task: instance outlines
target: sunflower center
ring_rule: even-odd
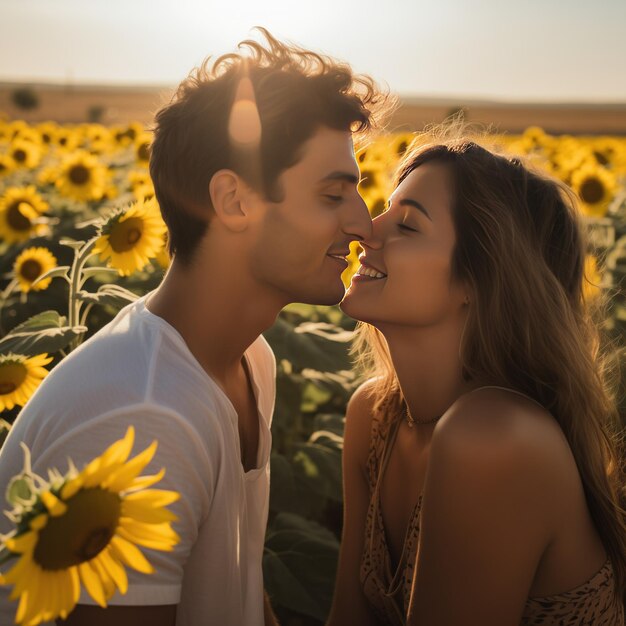
[[[40,262],[34,259],[28,259],[20,266],[20,275],[28,281],[33,282],[42,272],[42,266]]]
[[[55,570],[64,569],[92,559],[96,556],[108,545],[116,530],[121,512],[121,501],[118,495],[97,487],[80,491],[66,502],[68,508],[65,514],[58,517],[49,517],[46,525],[39,533],[39,537],[33,555],[34,560],[45,570]]]
[[[593,204],[599,202],[604,196],[604,187],[600,181],[596,178],[587,178],[582,184],[580,188],[580,195],[583,200],[584,201],[589,204]]]
[[[134,248],[136,244],[141,238],[143,229],[143,222],[142,218],[132,217],[122,222],[118,222],[112,230],[109,237],[109,242],[111,246],[116,253],[126,252]]]
[[[150,157],[150,146],[148,142],[143,142],[139,147],[137,151],[138,158],[143,161],[148,161]]]
[[[16,149],[13,153],[12,155],[13,159],[19,163],[23,163],[26,159],[27,155],[25,151],[21,149]]]
[[[596,160],[600,165],[605,166],[609,163],[609,159],[606,156],[606,155],[601,152],[596,150],[593,153],[596,159]]]
[[[376,217],[383,213],[385,209],[386,203],[384,199],[380,198],[375,201],[375,202],[371,208],[371,211],[370,211],[372,218]]]
[[[374,172],[367,170],[363,170],[361,174],[361,179],[359,185],[361,189],[366,189],[372,187],[375,183],[375,179]]]
[[[10,205],[7,211],[7,221],[11,228],[16,231],[26,231],[30,229],[31,225],[30,219],[24,215],[19,209],[19,207],[24,201],[20,199]]]
[[[21,386],[27,377],[27,368],[23,363],[15,362],[7,362],[0,364],[0,395],[7,395],[13,392]]]
[[[79,164],[71,167],[68,173],[68,176],[71,182],[76,185],[82,185],[86,184],[89,180],[90,176],[90,172],[88,168],[81,164]]]

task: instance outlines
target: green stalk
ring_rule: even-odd
[[[81,317],[81,307],[83,303],[78,297],[78,292],[82,283],[82,270],[87,260],[91,255],[98,237],[95,237],[88,241],[79,249],[75,251],[74,259],[70,273],[70,281],[68,310],[69,324],[72,328],[80,324]],[[69,348],[71,352],[75,349],[83,342],[83,336],[77,336],[71,342]]]

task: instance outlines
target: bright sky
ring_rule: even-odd
[[[252,26],[263,25],[277,36],[351,62],[358,71],[367,72],[402,95],[483,98],[507,100],[626,102],[626,0],[401,0],[116,0],[0,0],[0,80],[143,84],[176,84],[206,56],[232,51],[237,42],[250,36]]]

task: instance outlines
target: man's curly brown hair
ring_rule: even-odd
[[[300,47],[278,41],[266,29],[258,27],[265,39],[264,44],[249,39],[238,44],[238,52],[223,55],[211,63],[210,56],[180,84],[171,102],[156,112],[150,162],[150,172],[163,217],[168,227],[169,251],[186,264],[190,261],[209,224],[212,209],[208,185],[214,173],[223,168],[230,169],[245,177],[245,172],[238,171],[238,164],[228,132],[229,118],[238,86],[246,75],[251,81],[262,130],[258,154],[260,164],[259,181],[248,181],[269,200],[280,201],[281,190],[277,187],[277,180],[282,171],[296,164],[301,157],[301,146],[321,127],[354,132],[358,138],[379,127],[396,100],[378,88],[370,77],[353,73],[349,65]]]

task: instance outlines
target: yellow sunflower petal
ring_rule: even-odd
[[[4,542],[6,546],[11,552],[18,553],[30,552],[35,547],[38,535],[34,530],[9,539]]]
[[[125,517],[131,518],[136,521],[151,524],[158,524],[164,522],[172,522],[178,519],[176,515],[170,511],[164,508],[155,508],[148,504],[128,502],[124,500],[122,503],[121,514]]]
[[[148,448],[116,470],[102,482],[102,486],[112,491],[123,491],[139,474],[153,458],[157,448],[157,443],[155,440]]]
[[[107,548],[100,553],[97,558],[100,564],[104,568],[115,583],[121,594],[125,594],[127,592],[128,584],[128,579],[123,566],[119,562],[112,558],[109,549]]]
[[[53,494],[49,491],[42,492],[40,495],[42,501],[46,507],[49,513],[53,517],[57,517],[62,515],[67,512],[67,505]]]
[[[180,494],[177,492],[169,490],[161,490],[156,489],[152,490],[142,490],[141,492],[131,493],[125,496],[124,501],[129,502],[143,503],[150,506],[159,507],[166,506],[180,499]]]
[[[113,554],[117,559],[123,562],[128,566],[142,573],[149,574],[153,573],[154,569],[146,558],[136,546],[119,535],[115,535],[111,541],[110,547]]]
[[[81,475],[79,475],[68,481],[63,486],[60,492],[61,498],[66,501],[70,499],[74,495],[78,492],[83,485],[84,481]]]
[[[145,488],[149,487],[155,484],[161,480],[165,475],[165,468],[163,468],[155,475],[139,477],[132,481],[131,485],[126,491],[126,493]]]
[[[45,527],[48,520],[48,514],[42,513],[34,518],[30,521],[29,526],[32,530],[36,530],[36,531],[40,530]]]
[[[85,587],[85,588],[94,601],[104,608],[106,607],[105,594],[103,586],[99,576],[98,575],[91,566],[90,562],[83,562],[78,565],[78,569],[81,581]]]
[[[139,545],[149,548],[166,551],[171,551],[180,538],[168,523],[156,524],[147,524],[135,521],[129,518],[121,517],[120,524],[116,532],[125,539]]]

